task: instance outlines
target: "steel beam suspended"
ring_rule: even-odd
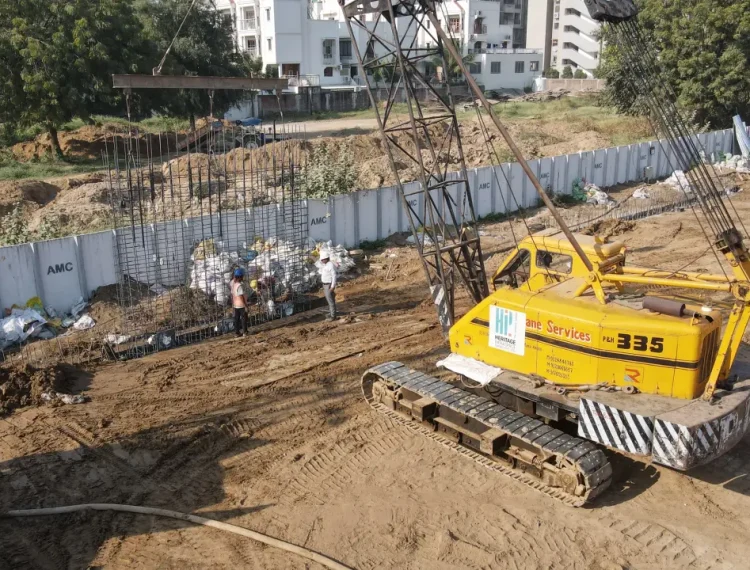
[[[194,89],[217,90],[282,90],[288,88],[288,78],[258,78],[236,77],[204,76],[182,76],[160,75],[130,74],[116,74],[112,76],[114,88],[131,89]]]

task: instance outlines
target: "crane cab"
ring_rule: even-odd
[[[687,307],[683,316],[655,312],[643,307],[644,294],[617,289],[613,284],[607,290],[607,303],[600,303],[591,290],[580,295],[589,272],[563,235],[552,230],[526,237],[500,266],[493,278],[494,291],[452,327],[450,337],[452,351],[498,368],[544,379],[558,386],[602,385],[683,399],[694,399],[703,392],[716,354],[721,326],[719,311]],[[625,263],[625,246],[622,242],[606,243],[592,236],[575,235],[584,252],[592,262]]]

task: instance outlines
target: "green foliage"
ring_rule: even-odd
[[[364,240],[359,243],[359,248],[363,250],[374,250],[383,249],[387,246],[387,242],[383,238],[378,240]]]
[[[382,81],[386,84],[390,84],[393,80],[397,81],[400,76],[400,71],[395,56],[392,56],[385,60],[381,61],[380,66],[373,69],[371,75],[373,80],[376,84]]]
[[[576,69],[575,73],[573,74],[573,78],[578,79],[587,79],[588,75],[581,69]]]
[[[280,74],[279,67],[279,66],[274,64],[274,65],[268,64],[266,68],[264,75],[267,78],[278,78]]]
[[[326,198],[332,195],[347,193],[355,190],[359,171],[351,155],[343,144],[333,147],[327,144],[323,144],[315,149],[311,154],[308,160],[308,164],[302,184],[302,190],[307,197],[314,198]]]
[[[263,77],[263,62],[261,57],[255,57],[243,51],[240,55],[240,64],[244,73],[242,74],[251,77]]]
[[[0,245],[16,245],[26,243],[30,240],[30,234],[27,223],[25,219],[23,210],[21,205],[17,204],[13,210],[0,218]]]
[[[49,240],[63,237],[64,231],[61,222],[57,216],[45,216],[38,228],[36,232],[36,238],[39,240]]]
[[[696,111],[696,122],[709,123],[715,128],[730,126],[732,114],[750,115],[750,0],[686,0],[679,2],[665,2],[661,0],[641,0],[639,20],[647,40],[657,53],[662,75],[660,82],[671,86],[677,95],[677,102],[681,107]],[[602,77],[607,80],[607,96],[622,112],[644,113],[644,105],[634,97],[631,84],[633,80],[614,41],[613,30],[607,26],[603,32],[606,45],[603,56]],[[638,49],[639,56],[644,50]]]
[[[555,68],[548,68],[543,71],[543,77],[548,78],[556,79],[560,77],[560,72]]]
[[[246,59],[235,48],[232,19],[217,11],[212,1],[203,0],[196,3],[186,20],[164,63],[161,74],[187,75],[246,76],[248,72]],[[191,4],[184,0],[136,0],[137,11],[144,30],[144,35],[153,47],[153,65],[160,61],[178,30]],[[210,106],[209,94],[202,90],[169,91],[152,92],[151,106],[160,112],[181,117],[190,117],[207,114]],[[222,91],[215,91],[213,105],[214,115],[219,116],[244,96],[242,91]]]
[[[570,65],[566,65],[563,69],[562,76],[562,78],[567,79],[573,78],[573,73],[572,69]]]
[[[0,60],[3,69],[0,75],[0,122],[23,127],[42,124],[52,137],[54,149],[60,154],[56,136],[58,127],[75,116],[88,116],[120,105],[121,93],[111,88],[111,74],[142,71],[148,50],[140,32],[140,24],[130,3],[117,0],[25,0],[0,2]]]
[[[458,62],[450,53],[447,49],[444,49],[445,65],[445,69],[443,72],[443,80],[447,80],[452,83],[458,80],[463,80],[463,74]],[[465,67],[468,69],[475,59],[473,54],[463,55],[461,59]],[[434,57],[431,61],[431,65],[437,68],[444,68],[443,59],[439,57]],[[461,53],[462,47],[457,40],[453,40],[458,52]]]

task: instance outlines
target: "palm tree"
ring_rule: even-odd
[[[436,55],[430,62],[431,66],[438,70],[438,77],[442,80],[446,79],[450,82],[453,82],[457,79],[462,77],[462,73],[458,63],[448,50],[444,49],[445,62],[447,69],[447,74],[443,72],[443,59]],[[474,62],[474,54],[469,53],[461,58],[464,66],[468,68],[470,64]],[[458,41],[453,41],[459,54],[462,50],[462,47]]]

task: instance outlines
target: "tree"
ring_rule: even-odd
[[[445,60],[445,65],[446,69],[443,70],[443,81],[454,82],[458,79],[463,79],[463,74],[456,59],[451,54],[446,47],[443,51]],[[461,59],[465,67],[468,69],[470,64],[474,63],[474,54],[463,55]],[[436,68],[443,68],[443,59],[437,56],[431,60],[431,65]],[[458,40],[453,40],[456,47],[457,52],[461,54],[462,46]]]
[[[676,93],[678,104],[688,111],[693,112],[698,123],[709,123],[715,128],[728,126],[734,113],[750,115],[750,0],[684,0],[679,3],[659,0],[642,0],[639,20],[646,40],[657,53],[661,74],[660,83],[670,85]],[[643,104],[634,97],[627,65],[615,44],[611,28],[605,28],[603,34],[607,46],[603,52],[602,76],[607,82],[606,94],[621,112],[643,113]],[[644,51],[639,45],[637,52],[641,58]]]
[[[120,106],[122,93],[111,88],[111,74],[141,72],[149,49],[142,39],[142,29],[130,3],[118,0],[24,0],[20,1],[0,1],[0,122],[23,126],[42,123],[49,133],[53,149],[58,156],[62,155],[57,133],[59,126],[77,116],[87,117],[94,113],[110,111]]]
[[[263,62],[261,57],[255,57],[247,53],[239,53],[240,63],[243,71],[243,75],[254,78],[263,78]]]
[[[163,57],[184,19],[182,28],[164,62],[162,73],[166,75],[247,76],[249,72],[246,59],[236,47],[232,19],[216,10],[212,0],[200,0],[190,9],[192,3],[184,0],[137,0],[138,12],[144,27],[146,36],[152,43],[158,56],[154,62],[153,66]],[[195,116],[207,113],[211,105],[208,91],[186,90],[153,94],[152,105],[161,112],[181,117],[189,117],[194,125]],[[221,114],[244,96],[242,92],[225,90],[214,92],[213,107],[214,114]]]
[[[579,68],[580,69],[576,69],[575,73],[573,74],[573,78],[578,79],[586,79],[589,77],[588,76],[583,70]]]
[[[562,78],[567,79],[573,78],[573,74],[572,69],[570,65],[567,65],[563,67]]]
[[[560,77],[560,72],[555,68],[546,68],[543,73],[543,77],[556,79]]]

